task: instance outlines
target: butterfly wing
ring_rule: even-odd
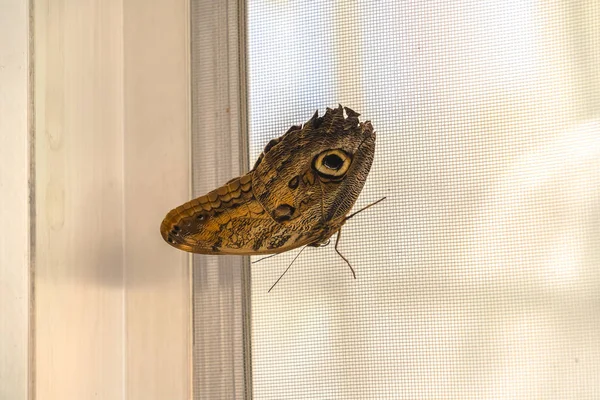
[[[171,210],[164,219],[161,225],[161,234],[164,240],[176,248],[189,252],[204,254],[230,254],[245,255],[279,253],[307,244],[314,240],[310,232],[293,232],[285,226],[275,221],[256,199],[252,189],[252,172],[241,177],[234,179],[221,187]]]
[[[340,105],[337,109],[328,109],[323,117],[318,117],[318,112],[303,126],[294,126],[282,136],[269,142],[252,171],[199,198],[190,201],[170,211],[162,222],[161,233],[164,239],[174,247],[189,252],[207,254],[232,254],[245,255],[278,253],[305,245],[317,245],[324,242],[340,228],[362,189],[373,160],[375,136],[370,122],[359,123],[359,114]]]

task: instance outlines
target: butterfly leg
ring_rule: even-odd
[[[308,246],[304,246],[298,253],[292,261],[284,272],[271,287],[268,291],[268,292],[272,292],[271,291],[275,286],[283,277],[288,271],[291,267],[292,265],[304,250]]]
[[[356,279],[356,275],[354,270],[353,268],[347,259],[342,255],[338,249],[338,245],[341,237],[341,228],[338,232],[335,244],[335,250],[340,257],[345,261],[351,270],[351,271],[353,275],[354,279]]]
[[[323,243],[318,245],[318,247],[325,247],[329,245],[330,243],[330,239],[328,239],[327,242]]]
[[[355,212],[348,216],[344,219],[344,222],[348,220],[358,214],[386,199],[386,197],[384,197],[380,199]]]
[[[255,261],[252,261],[251,264],[255,264],[266,259],[273,257],[282,253],[274,253],[276,254],[272,254],[261,258]]]

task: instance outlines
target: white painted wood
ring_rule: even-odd
[[[189,63],[188,4],[186,0],[154,2],[151,6],[139,0],[39,0],[35,6],[35,112],[37,179],[36,313],[35,386],[37,399],[186,399],[191,395],[191,357],[189,256],[164,244],[158,229],[163,216],[182,199],[189,197]]]
[[[35,4],[35,110],[36,154],[36,228],[35,293],[35,381],[36,399],[123,399],[124,381],[123,238],[123,101],[122,2],[118,0],[37,0]]]
[[[27,2],[16,0],[1,0],[0,5],[0,197],[0,226],[3,232],[0,236],[0,399],[24,400],[28,398],[28,341],[29,319],[29,212],[28,187],[29,165],[28,102],[28,65],[29,11]]]
[[[173,248],[164,242],[159,232],[160,223],[168,211],[189,198],[189,143],[190,137],[188,4],[187,0],[158,0],[149,4],[142,0],[124,0],[125,106],[125,210],[126,322],[127,326],[126,345],[126,399],[183,399],[191,397],[191,331],[189,255]]]

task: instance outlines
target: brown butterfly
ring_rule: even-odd
[[[269,142],[249,173],[231,180],[221,187],[171,210],[163,220],[160,229],[163,238],[174,247],[191,253],[250,255],[280,253],[306,245],[317,247],[326,243],[352,215],[347,216],[361,192],[373,161],[376,135],[370,122],[359,122],[359,114],[340,105],[337,109],[328,108],[324,116],[318,117],[318,111],[302,126],[293,126],[282,136]]]

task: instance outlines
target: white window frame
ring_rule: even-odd
[[[30,149],[29,120],[30,116],[29,75],[29,3],[18,0],[7,0],[0,3],[0,197],[0,226],[2,230],[0,237],[0,399],[28,399],[31,392],[29,387],[30,359],[30,264],[30,203],[29,199]]]

